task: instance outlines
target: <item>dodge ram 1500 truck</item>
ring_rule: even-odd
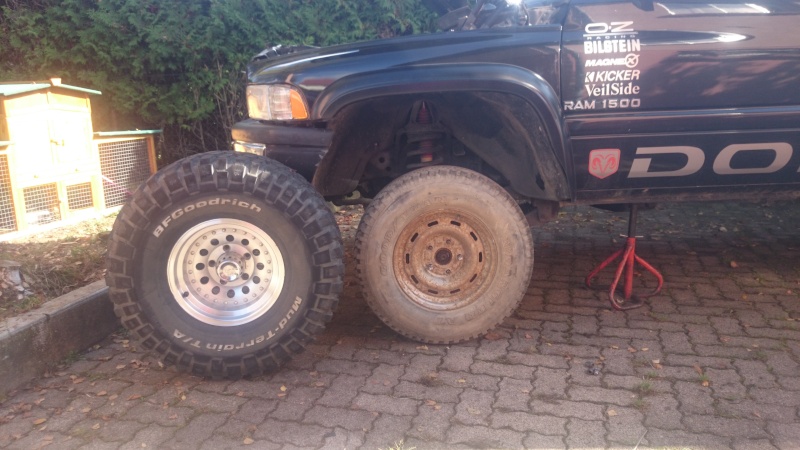
[[[107,279],[116,311],[128,329],[166,362],[197,374],[234,377],[274,369],[303,348],[331,317],[342,284],[343,254],[338,227],[325,201],[366,204],[356,241],[356,264],[366,301],[386,324],[407,337],[429,343],[453,343],[482,335],[509,315],[524,296],[533,268],[533,243],[529,226],[552,218],[563,204],[613,205],[696,200],[798,198],[800,191],[800,2],[784,0],[630,0],[478,0],[473,4],[443,1],[442,32],[322,48],[276,46],[256,55],[248,67],[248,119],[233,127],[234,151],[203,153],[174,163],[153,176],[121,211],[111,237]]]

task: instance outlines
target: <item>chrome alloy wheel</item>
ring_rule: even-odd
[[[232,219],[215,219],[198,224],[187,231],[178,239],[169,256],[167,266],[169,287],[176,301],[187,314],[204,323],[217,326],[237,326],[251,322],[262,316],[273,306],[280,294],[285,280],[285,269],[283,257],[275,242],[263,230],[248,222]]]

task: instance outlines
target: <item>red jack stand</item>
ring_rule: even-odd
[[[618,250],[593,270],[586,278],[585,282],[587,287],[598,290],[604,290],[608,288],[610,303],[615,310],[628,310],[643,306],[643,299],[657,294],[661,291],[663,284],[663,277],[660,272],[635,253],[636,238],[637,205],[633,204],[630,208],[628,234],[625,248]],[[637,263],[657,278],[657,286],[652,292],[642,295],[633,294],[634,263]],[[610,286],[596,287],[591,284],[601,271],[618,259],[620,259],[613,281]],[[624,286],[620,287],[619,284],[624,275]],[[616,291],[621,291],[623,297],[619,298]]]

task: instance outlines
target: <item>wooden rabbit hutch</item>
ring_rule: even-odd
[[[71,219],[89,218],[124,203],[127,193],[134,189],[155,171],[154,131],[94,133],[92,125],[90,95],[101,95],[99,91],[61,84],[58,79],[45,82],[0,83],[0,235],[34,228]]]

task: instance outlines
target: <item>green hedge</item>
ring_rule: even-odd
[[[163,128],[162,159],[170,161],[194,152],[228,147],[230,125],[243,118],[244,66],[255,53],[272,44],[325,45],[428,31],[432,22],[431,12],[418,0],[217,0],[5,0],[0,5],[0,81],[44,79],[59,75],[66,83],[102,90],[104,96],[93,100],[96,129]]]

